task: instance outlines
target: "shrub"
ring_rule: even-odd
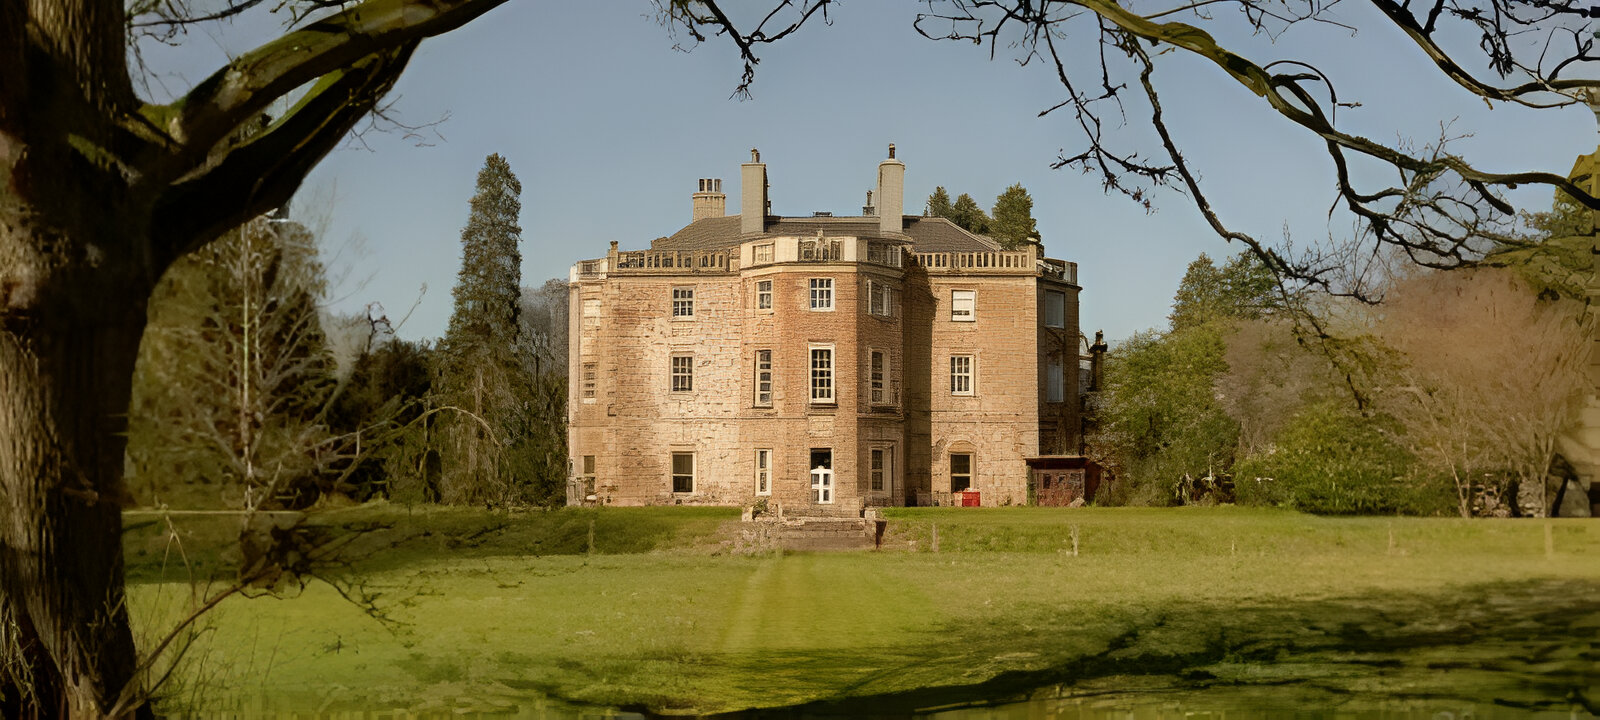
[[[1452,507],[1448,488],[1414,471],[1414,457],[1394,440],[1395,424],[1389,417],[1367,417],[1337,401],[1325,401],[1308,406],[1291,419],[1266,451],[1249,456],[1235,467],[1236,496],[1240,504],[1283,506],[1311,513],[1330,514],[1384,513],[1433,514]]]

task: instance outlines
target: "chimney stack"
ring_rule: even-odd
[[[722,192],[721,179],[699,179],[698,184],[698,191],[692,195],[692,222],[707,218],[723,217],[726,213],[726,195]]]
[[[882,235],[898,235],[903,233],[903,211],[905,166],[895,158],[895,146],[890,143],[888,151],[889,157],[880,163],[879,167],[876,197],[878,204],[879,230]]]
[[[741,165],[741,216],[740,231],[745,234],[760,233],[764,232],[767,213],[770,203],[767,197],[768,188],[765,164],[760,161],[759,150],[751,149],[751,162]]]
[[[866,193],[866,202],[862,209],[862,215],[865,217],[875,216],[877,211],[873,203],[873,191],[869,189]]]

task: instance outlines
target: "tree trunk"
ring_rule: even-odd
[[[137,660],[125,599],[121,533],[122,469],[131,378],[144,318],[148,284],[138,279],[127,258],[104,258],[100,247],[115,247],[45,223],[23,203],[5,203],[0,210],[0,304],[0,716],[96,718],[107,715],[136,674]],[[129,715],[150,716],[138,694]]]

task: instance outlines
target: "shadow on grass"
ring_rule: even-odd
[[[362,574],[420,565],[446,556],[454,559],[502,556],[532,556],[596,554],[638,554],[669,548],[689,548],[712,541],[722,524],[738,518],[737,508],[567,508],[559,510],[494,511],[436,506],[406,506],[378,503],[366,506],[311,514],[306,522],[330,529],[329,539],[340,543],[349,535],[358,535],[329,562]],[[182,515],[169,518],[153,512],[127,513],[123,545],[128,583],[168,582],[231,577],[239,562],[240,517],[233,515]]]
[[[935,709],[975,707],[1154,688],[1166,692],[1198,692],[1222,688],[1285,688],[1333,707],[1355,700],[1466,703],[1525,710],[1600,714],[1600,580],[1462,585],[1452,595],[1379,594],[1277,604],[1195,605],[1122,612],[1085,608],[1084,613],[1102,613],[1095,624],[1065,619],[1025,642],[1000,647],[980,627],[950,626],[940,631],[950,640],[935,647],[879,649],[877,653],[806,652],[708,659],[720,665],[702,671],[817,686],[816,674],[860,671],[860,681],[829,699],[785,707],[757,708],[714,715],[725,718],[797,718],[854,716],[914,716]],[[1020,657],[1033,660],[1026,668],[1003,670],[977,682],[960,683],[959,664],[978,666]],[[1104,629],[1091,643],[1093,651],[1063,653],[1056,642],[1091,624]],[[622,707],[645,715],[694,707],[683,699],[656,698]],[[935,686],[876,693],[875,688],[896,684],[894,675]],[[950,676],[946,685],[925,672],[941,668]]]

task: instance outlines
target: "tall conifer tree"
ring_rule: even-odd
[[[1010,186],[998,196],[992,210],[989,233],[1008,250],[1013,250],[1038,239],[1039,235],[1032,212],[1033,200],[1022,184],[1018,183]]]
[[[927,203],[927,212],[929,216],[948,218],[952,217],[954,213],[954,206],[948,193],[943,186],[937,186],[935,190],[930,196]]]
[[[467,224],[461,232],[462,262],[454,292],[454,308],[446,335],[440,347],[442,400],[472,414],[452,421],[442,496],[447,502],[513,501],[516,482],[503,467],[504,449],[509,442],[528,379],[523,376],[519,355],[520,271],[520,183],[503,157],[492,153],[479,174]]]

